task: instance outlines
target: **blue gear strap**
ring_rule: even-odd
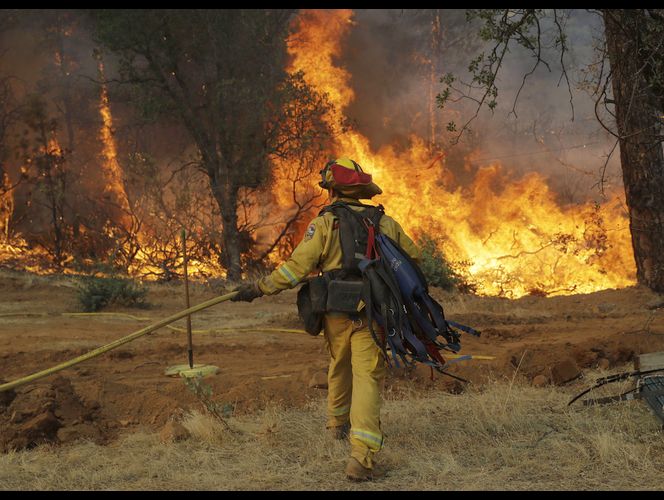
[[[458,323],[450,320],[446,320],[449,326],[460,330],[480,338],[481,332],[476,330],[472,328]]]
[[[446,320],[442,306],[429,295],[427,282],[419,267],[394,240],[380,233],[375,236],[377,258],[362,258],[357,265],[365,283],[363,295],[368,319],[374,319],[384,330],[385,340],[381,348],[387,361],[386,349],[389,348],[394,363],[398,368],[400,359],[406,366],[411,366],[416,362],[421,362],[433,367],[442,373],[458,378],[443,371],[450,363],[445,363],[436,351],[443,349],[455,352],[460,350],[460,336],[457,330],[479,336],[479,332],[467,326]],[[367,231],[367,224],[364,217],[341,202],[336,202],[335,206],[341,206],[352,213],[353,219]],[[462,357],[455,361],[473,359],[470,357]]]

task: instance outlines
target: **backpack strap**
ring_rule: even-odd
[[[407,253],[401,250],[397,243],[386,235],[379,235],[378,242],[382,251],[388,258],[394,261],[393,266],[407,310],[429,341],[440,347],[456,352],[460,349],[459,334],[450,328],[445,318],[442,306],[428,294],[428,285],[419,267],[410,257]],[[438,339],[441,336],[447,343],[441,343]]]
[[[389,310],[394,317],[399,328],[398,329],[403,339],[408,345],[411,355],[420,361],[425,361],[428,359],[426,348],[422,342],[415,335],[412,329],[404,304],[401,299],[401,295],[398,286],[392,277],[389,272],[389,267],[384,259],[375,261],[380,264],[376,269],[377,273],[381,278],[389,290],[390,296],[394,298],[394,306]]]
[[[376,339],[373,329],[373,319],[379,324],[383,330],[386,344],[389,345],[395,365],[400,367],[397,355],[407,367],[411,364],[406,357],[407,352],[400,333],[401,327],[398,314],[394,313],[401,307],[395,302],[395,298],[389,291],[389,286],[378,271],[381,261],[365,259],[359,263],[365,285],[363,292],[363,299],[365,303],[365,309],[370,330]],[[390,360],[386,352],[384,343],[377,343],[383,352],[386,362],[390,365]]]
[[[375,206],[343,201],[337,201],[322,209],[320,215],[331,211],[339,221],[339,227],[342,252],[342,268],[346,275],[359,275],[358,267],[361,260],[365,258],[373,259],[378,256],[375,247],[375,237],[379,229],[380,220],[384,212],[382,205]],[[363,210],[356,210],[350,207],[361,207]]]
[[[374,329],[374,308],[373,299],[371,291],[371,284],[368,280],[364,280],[362,294],[365,301],[365,308],[368,327],[374,341],[380,348],[385,360],[389,363],[389,359],[387,355],[386,346],[386,338],[384,330],[381,339]]]

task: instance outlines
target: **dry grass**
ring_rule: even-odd
[[[387,401],[382,412],[386,446],[378,457],[391,470],[386,479],[373,483],[357,484],[346,481],[342,473],[348,453],[348,444],[334,441],[323,432],[324,404],[321,399],[302,409],[269,408],[256,416],[232,417],[228,421],[236,432],[232,434],[210,416],[190,413],[183,422],[193,436],[187,441],[163,445],[155,434],[139,433],[128,435],[111,446],[104,447],[82,442],[68,447],[47,447],[0,456],[0,488],[15,490],[125,490],[129,489],[186,490],[558,490],[664,490],[664,435],[657,420],[642,402],[626,402],[600,407],[566,406],[571,393],[556,388],[538,389],[500,382],[459,395],[436,393],[421,397]]]

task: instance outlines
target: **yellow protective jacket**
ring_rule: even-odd
[[[258,285],[264,294],[271,295],[294,287],[316,269],[326,272],[342,268],[342,250],[339,232],[339,223],[335,224],[336,218],[333,213],[328,212],[313,219],[307,229],[303,239],[286,262],[268,276],[258,281]],[[380,220],[380,231],[394,240],[417,262],[420,258],[420,253],[418,248],[395,220],[385,214]],[[358,203],[356,199],[340,197],[334,200]],[[350,206],[356,210],[361,210],[361,207]]]

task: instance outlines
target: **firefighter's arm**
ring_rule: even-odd
[[[258,286],[265,295],[272,295],[294,287],[314,270],[318,265],[326,243],[327,227],[327,221],[322,217],[316,217],[309,225],[301,242],[294,250],[288,260],[268,276],[258,280]]]

